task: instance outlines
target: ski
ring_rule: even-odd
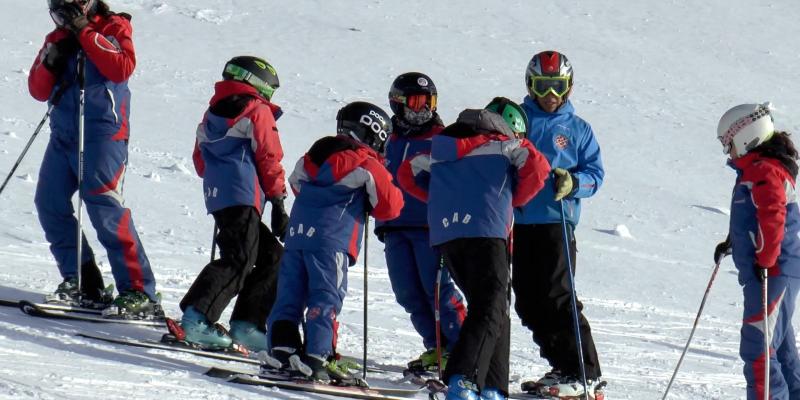
[[[405,400],[420,393],[424,388],[410,389],[399,388],[379,387],[339,386],[321,383],[274,374],[262,375],[220,368],[211,368],[204,374],[211,377],[222,379],[232,383],[259,386],[263,386],[343,397],[371,400]]]
[[[93,315],[81,312],[74,312],[70,310],[47,308],[35,303],[24,300],[18,302],[19,308],[26,314],[37,317],[57,319],[65,319],[83,321],[97,323],[111,323],[126,324],[142,326],[161,327],[165,326],[165,322],[160,320],[136,319],[110,318],[97,315]]]
[[[575,396],[571,395],[567,396],[560,396],[556,387],[538,386],[534,385],[527,385],[528,391],[520,393],[510,393],[509,398],[525,400],[537,400],[541,399],[546,400],[582,400],[586,397],[583,394]],[[607,381],[600,381],[594,385],[589,395],[590,400],[605,400],[605,393],[604,389],[607,385]]]
[[[203,350],[174,342],[162,342],[151,340],[141,340],[129,338],[124,338],[98,334],[82,333],[78,332],[76,336],[117,344],[135,347],[174,351],[192,354],[204,357],[209,358],[227,361],[235,361],[255,365],[261,365],[260,361],[237,352],[220,350],[220,351]]]
[[[77,313],[86,314],[101,315],[103,310],[99,309],[87,308],[65,304],[55,303],[41,303],[29,302],[40,308],[46,310],[53,310]],[[10,300],[0,299],[0,306],[19,308],[21,300]]]
[[[0,299],[0,306],[13,307],[19,307],[19,301],[17,300],[12,300]]]

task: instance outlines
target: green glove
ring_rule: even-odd
[[[559,201],[573,193],[576,188],[574,176],[564,169],[560,168],[553,169],[555,176],[555,200]]]

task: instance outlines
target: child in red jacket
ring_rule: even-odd
[[[198,128],[193,158],[197,172],[202,177],[206,208],[213,215],[218,231],[214,241],[220,248],[221,259],[211,261],[201,272],[180,303],[184,313],[181,323],[189,342],[208,348],[226,348],[235,342],[253,351],[266,350],[265,324],[275,298],[277,271],[283,248],[275,237],[283,238],[288,220],[283,204],[286,195],[284,170],[280,163],[283,153],[275,121],[281,114],[281,109],[270,101],[279,84],[276,70],[262,58],[241,55],[227,62],[222,75],[223,81],[217,82],[210,106]],[[238,295],[231,319],[230,337],[213,326],[231,300]],[[260,221],[267,201],[272,204],[271,230]]]

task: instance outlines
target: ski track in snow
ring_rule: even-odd
[[[725,166],[715,135],[717,117],[735,102],[773,100],[778,126],[797,131],[800,124],[792,118],[800,97],[791,85],[763,85],[762,63],[781,66],[769,72],[776,81],[796,82],[799,11],[789,0],[760,4],[738,0],[717,0],[696,4],[633,3],[616,0],[603,4],[506,2],[502,8],[473,0],[461,2],[457,8],[445,2],[319,1],[301,0],[289,5],[273,1],[121,0],[112,2],[113,9],[132,13],[138,66],[132,80],[130,160],[124,195],[153,266],[167,314],[179,316],[178,302],[209,258],[213,223],[203,204],[201,180],[195,176],[191,158],[195,131],[225,60],[240,53],[265,56],[279,71],[282,85],[274,100],[285,110],[279,124],[287,169],[319,137],[332,133],[336,110],[351,100],[369,100],[386,107],[386,91],[396,74],[416,69],[430,74],[439,89],[439,113],[451,123],[461,109],[480,107],[497,94],[517,99],[523,95],[522,74],[531,54],[551,47],[565,51],[577,71],[573,100],[579,114],[592,124],[602,147],[607,179],[597,196],[585,201],[578,237],[577,288],[592,326],[607,386],[607,399],[659,399],[686,340],[709,276],[712,248],[726,235],[730,189],[734,174]],[[179,353],[119,346],[76,337],[75,332],[87,331],[158,340],[162,332],[150,329],[31,318],[12,308],[0,306],[0,399],[170,398],[175,399],[321,399],[325,396],[229,384],[201,375],[206,367],[239,365]],[[32,199],[49,130],[46,125],[0,199],[4,205],[0,210],[0,298],[37,300],[61,281],[38,222]],[[724,262],[689,352],[669,399],[724,399],[745,398],[738,350],[741,295],[731,263]],[[7,174],[45,109],[27,95],[27,71],[51,23],[43,3],[22,2],[15,13],[1,14],[0,53],[0,171]],[[404,311],[394,301],[379,241],[370,235],[369,272],[369,356],[377,364],[402,365],[424,350]],[[339,348],[347,354],[362,354],[364,268],[361,260],[349,270],[349,293],[340,317]],[[549,369],[515,315],[512,328],[511,389]],[[107,283],[113,282],[107,258],[89,227],[86,232]],[[760,26],[757,31],[731,36],[729,26]],[[710,15],[721,23],[712,27],[706,22]]]

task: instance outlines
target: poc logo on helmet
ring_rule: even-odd
[[[370,127],[371,130],[382,140],[386,140],[388,137],[388,133],[384,130],[382,128],[386,123],[384,118],[376,112],[372,110],[370,110],[369,114],[365,114],[361,116],[359,122]]]

